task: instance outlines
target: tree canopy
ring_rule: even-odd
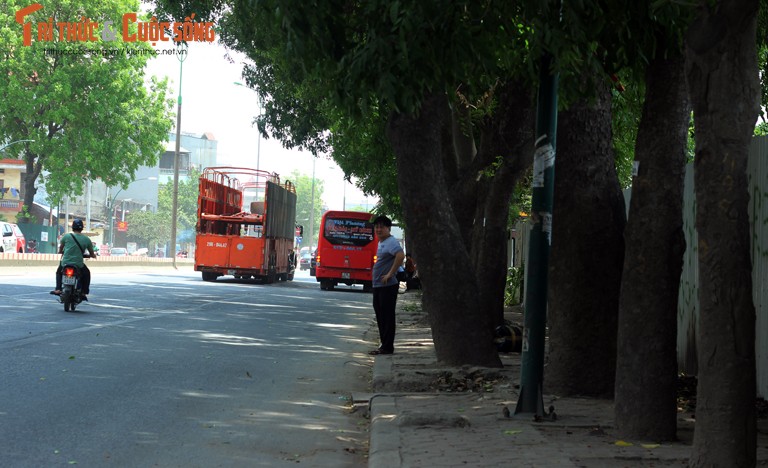
[[[194,168],[184,177],[179,179],[177,203],[177,241],[183,243],[193,243],[195,239],[195,229],[197,221],[197,217],[200,171]],[[158,201],[158,213],[163,219],[170,220],[172,215],[173,179],[159,186]],[[170,231],[166,239],[170,240]]]
[[[740,137],[752,112],[751,93],[727,94],[756,76],[749,60],[727,61],[738,50],[750,56],[757,1],[660,2],[450,1],[291,2],[286,0],[231,0],[221,19],[225,44],[246,53],[254,65],[245,70],[246,80],[266,99],[266,112],[259,122],[260,131],[281,139],[286,145],[303,147],[317,154],[332,146],[334,158],[368,187],[387,188],[384,175],[397,173],[396,191],[415,246],[438,360],[453,364],[494,365],[488,346],[489,318],[481,312],[494,306],[488,297],[499,248],[503,243],[507,204],[531,154],[532,103],[541,55],[552,56],[552,71],[560,73],[560,108],[572,107],[583,116],[571,122],[571,141],[595,143],[603,157],[611,129],[586,117],[598,110],[603,118],[610,110],[608,97],[596,94],[614,74],[627,83],[638,83],[636,94],[614,108],[630,110],[615,126],[622,134],[615,144],[625,162],[632,151],[647,67],[656,59],[679,55],[692,16],[699,14],[698,35],[688,43],[712,54],[702,58],[688,78],[717,77],[719,86],[699,95],[699,118],[712,125],[695,125],[709,133],[696,140],[705,150],[708,175],[696,187],[723,187],[714,199],[721,203],[705,210],[722,218],[706,224],[716,228],[726,219],[744,219],[743,195],[724,185],[741,179],[744,142]],[[723,307],[733,296],[719,282],[707,290],[710,316],[724,319],[738,316]],[[581,323],[589,326],[590,309],[571,300],[584,292],[562,282],[549,286],[571,296],[561,301],[570,312],[587,318]],[[737,255],[723,256],[719,250],[709,263],[730,266],[729,273],[743,274],[749,263]],[[746,358],[740,368],[732,361],[716,367],[740,371],[748,385],[738,385],[738,391],[755,392],[748,379],[755,368]],[[575,157],[584,159],[586,169],[611,170],[604,157],[597,165],[587,144],[582,146]],[[733,345],[734,334],[709,325],[709,331],[726,346],[708,346],[705,354]],[[700,447],[729,446],[721,452],[732,456],[736,443],[703,437]],[[590,233],[584,230],[568,240],[599,256],[600,248],[583,241]],[[579,181],[569,186],[583,196],[591,181],[582,170]],[[740,239],[733,243],[709,242],[699,248],[727,245],[742,254],[747,251]],[[581,198],[572,212],[607,195],[596,188],[593,199]],[[749,79],[735,80],[722,72],[732,64]],[[576,332],[573,339],[562,343],[578,356],[577,344],[586,335]],[[739,299],[747,298],[750,285],[742,276],[732,275],[740,281]],[[594,280],[588,268],[575,268],[570,275]],[[573,213],[552,223],[585,222]],[[752,349],[754,338],[744,334],[739,346]],[[745,111],[742,120],[712,117]],[[719,143],[736,143],[735,152],[720,151]],[[560,263],[580,264],[583,258],[568,255]],[[739,393],[739,405],[751,405],[749,395]],[[719,237],[730,239],[733,232],[747,233],[743,225]],[[588,355],[600,338],[584,341]],[[739,412],[732,422],[737,425],[750,421]],[[170,2],[176,7],[191,7],[198,2]],[[735,201],[730,217],[716,211],[728,207]],[[719,388],[713,378],[706,387],[716,394]],[[654,158],[664,157],[644,139]],[[729,96],[730,102],[715,103],[719,94]],[[738,39],[744,47],[729,49]],[[625,169],[621,179],[626,185],[629,175]],[[610,295],[619,293],[613,280]],[[684,109],[684,103],[675,102],[675,110]],[[711,267],[701,275],[718,273]],[[730,153],[738,163],[726,161]],[[700,408],[712,416],[712,408]],[[606,256],[619,256],[613,249]]]
[[[153,51],[146,42],[123,42],[120,35],[112,42],[90,41],[73,43],[59,37],[59,29],[53,29],[53,41],[37,40],[35,25],[49,21],[76,22],[88,18],[101,23],[108,21],[119,24],[124,13],[138,11],[139,2],[132,0],[111,0],[93,3],[70,0],[53,0],[23,19],[34,27],[31,44],[23,45],[22,26],[15,21],[14,13],[29,4],[15,0],[3,0],[0,12],[0,57],[0,73],[8,79],[0,80],[0,138],[11,141],[26,140],[21,153],[27,164],[24,203],[28,208],[33,202],[36,181],[45,183],[49,194],[55,199],[82,193],[85,179],[101,179],[110,186],[128,184],[140,165],[154,165],[172,124],[166,81],[146,80],[144,68]]]

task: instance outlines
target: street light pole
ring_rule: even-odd
[[[174,162],[173,193],[171,218],[172,216],[171,233],[171,244],[169,248],[173,267],[176,268],[176,248],[177,226],[178,194],[179,172],[180,137],[181,114],[182,110],[182,85],[183,61],[187,58],[188,48],[186,44],[182,44],[179,48],[179,54],[177,55],[180,65],[179,91],[178,92],[177,111],[176,134]]]
[[[86,219],[85,228],[86,232],[91,231],[91,208],[92,186],[92,182],[89,175],[88,179],[86,181]]]
[[[260,132],[257,125],[257,159],[256,170],[259,171],[260,167],[260,140],[261,142]],[[261,114],[261,101],[259,98],[259,117]]]
[[[125,214],[126,212],[125,207],[125,203],[128,202],[133,201],[133,199],[129,198],[127,199],[122,199],[121,202],[121,222],[124,222],[125,220]]]
[[[13,141],[3,145],[4,146],[0,146],[0,151],[2,151],[9,146],[10,146],[17,143],[26,142],[33,142],[36,140],[28,139],[21,139],[23,140],[19,140]]]
[[[343,207],[342,211],[346,211],[346,187],[348,183],[344,170],[339,167],[342,171],[342,178],[343,200]],[[339,166],[329,166],[329,169],[334,169]]]
[[[310,250],[310,254],[313,250],[314,230],[315,206],[315,161],[316,159],[314,155],[312,155],[313,168],[312,175],[311,201],[310,215],[309,244]]]
[[[533,223],[529,239],[528,262],[525,280],[524,319],[523,341],[521,359],[521,378],[515,414],[534,414],[538,416],[544,416],[543,395],[543,385],[547,304],[548,271],[551,236],[554,189],[559,75],[551,70],[552,57],[547,55],[541,59],[540,79],[537,100],[536,135],[533,165],[532,198],[531,207]]]
[[[110,235],[109,244],[110,250],[114,245],[114,239],[115,219],[116,215],[115,206],[115,202],[118,195],[122,190],[122,188],[116,192],[109,205],[108,210],[109,208],[110,230]]]
[[[262,101],[261,97],[256,90],[250,88],[242,82],[236,81],[234,83],[235,85],[244,87],[256,93],[257,93],[258,105],[258,117],[261,117],[262,113]],[[261,139],[260,132],[257,124],[257,159],[256,170],[258,171],[260,168],[260,143]]]

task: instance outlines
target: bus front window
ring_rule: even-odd
[[[265,187],[251,187],[245,189],[243,192],[243,209],[250,212],[252,214],[264,214]]]

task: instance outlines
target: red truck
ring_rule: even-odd
[[[254,169],[235,167],[211,167],[205,169],[199,178],[199,192],[196,234],[195,271],[201,271],[203,281],[214,281],[220,276],[228,275],[240,279],[257,278],[267,284],[280,280],[293,280],[295,268],[295,256],[293,252],[296,208],[296,194],[294,185],[288,181],[281,184],[279,174]]]

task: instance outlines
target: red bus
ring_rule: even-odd
[[[375,235],[373,226],[370,222],[371,214],[363,212],[343,211],[328,211],[323,215],[320,227],[316,257],[315,276],[322,290],[332,290],[338,283],[347,285],[362,284],[364,291],[370,291],[372,287],[372,270],[377,250],[378,241]]]

